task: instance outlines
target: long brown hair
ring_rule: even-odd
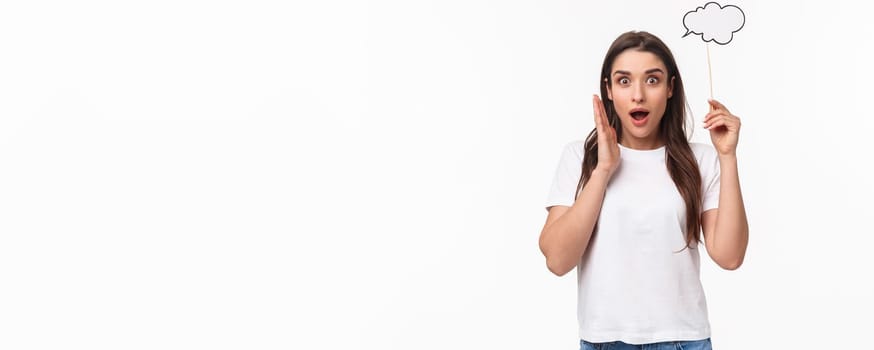
[[[600,92],[610,126],[615,129],[618,143],[622,141],[622,129],[619,118],[612,101],[607,98],[607,86],[611,84],[610,73],[615,58],[624,51],[631,49],[652,53],[659,57],[667,69],[668,81],[673,80],[673,95],[668,100],[664,116],[661,120],[658,131],[660,136],[665,142],[667,170],[686,204],[686,247],[695,247],[700,241],[700,218],[698,214],[702,206],[702,181],[698,165],[687,139],[691,125],[686,125],[686,101],[682,80],[674,58],[670,50],[658,37],[643,31],[630,31],[622,34],[613,42],[607,52],[602,66],[600,78]],[[593,129],[586,138],[584,156],[582,167],[582,175],[578,184],[575,199],[588,181],[598,161],[597,129]]]

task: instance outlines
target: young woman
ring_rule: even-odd
[[[618,37],[608,50],[601,71],[600,91],[603,100],[593,95],[595,128],[586,139],[568,143],[565,147],[547,201],[548,216],[538,241],[549,270],[560,277],[577,266],[579,335],[581,349],[711,349],[710,332],[706,302],[700,280],[699,246],[703,228],[703,244],[712,260],[726,270],[736,270],[743,262],[748,240],[748,226],[738,178],[736,151],[741,121],[719,102],[710,99],[711,111],[705,116],[703,127],[710,131],[712,145],[688,142],[683,83],[672,53],[660,39],[646,32],[627,32]]]

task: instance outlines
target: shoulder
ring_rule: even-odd
[[[718,154],[714,147],[710,144],[690,142],[690,146],[699,166],[699,170],[704,178],[711,177],[719,173],[719,159]]]
[[[717,153],[715,149],[712,145],[703,143],[695,142],[690,142],[689,144],[692,151],[699,163],[705,162],[706,163],[718,159]]]
[[[563,158],[570,160],[582,161],[584,154],[585,140],[575,140],[566,142],[563,148],[562,157]]]

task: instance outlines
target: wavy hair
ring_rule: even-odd
[[[666,152],[666,167],[686,205],[686,247],[696,247],[701,240],[700,221],[699,213],[702,206],[702,181],[697,162],[689,144],[687,130],[692,130],[691,121],[686,119],[686,100],[682,80],[675,60],[670,50],[658,37],[643,31],[632,31],[621,34],[611,45],[604,58],[600,78],[600,93],[610,126],[616,130],[617,141],[621,142],[623,136],[619,117],[612,101],[607,98],[607,89],[613,81],[609,78],[613,63],[618,55],[627,50],[635,50],[652,53],[660,58],[667,68],[668,81],[673,80],[673,95],[668,100],[664,116],[661,120],[658,130],[660,137],[664,139]],[[591,131],[586,139],[582,169],[582,175],[578,184],[575,199],[588,181],[598,162],[597,128]]]

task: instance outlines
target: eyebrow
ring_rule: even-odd
[[[645,70],[645,74],[649,74],[657,72],[664,74],[665,74],[664,71],[659,68],[653,68],[646,71]],[[618,74],[631,75],[631,73],[627,71],[619,70],[618,70],[614,72],[614,75]]]

